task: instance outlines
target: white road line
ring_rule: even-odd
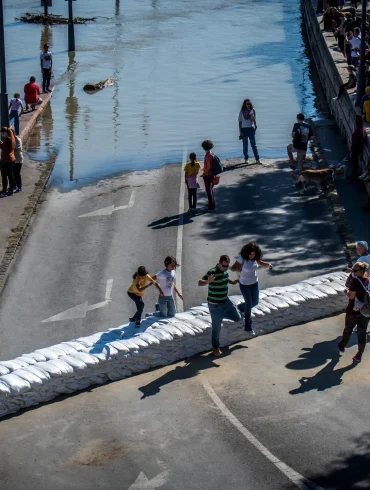
[[[256,439],[228,409],[221,400],[216,393],[205,376],[201,374],[201,379],[203,386],[215,404],[240,433],[244,435],[247,440],[269,460],[291,481],[300,489],[305,490],[324,490],[324,489],[304,477],[281,461],[275,456],[261,443]]]
[[[131,192],[131,193],[128,205],[124,205],[116,207],[113,205],[90,212],[79,216],[78,218],[92,217],[99,216],[108,216],[112,215],[113,212],[130,208],[134,205],[136,192],[135,190]]]
[[[183,221],[184,205],[185,183],[185,179],[183,173],[183,166],[187,159],[187,148],[184,148],[180,176],[180,185],[179,208],[179,218],[177,232],[177,236],[176,257],[180,263],[180,267],[176,271],[176,283],[180,292],[184,291],[183,290],[182,283],[182,277],[181,270],[182,264],[183,234],[183,227],[184,219]],[[183,303],[180,298],[176,294],[176,304],[178,312],[184,312]]]
[[[111,295],[113,284],[113,279],[109,279],[108,281],[107,279],[106,291],[105,296],[105,300],[107,301],[111,301]]]

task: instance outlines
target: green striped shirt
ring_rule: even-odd
[[[229,276],[229,272],[220,270],[216,265],[215,267],[211,269],[203,276],[202,280],[208,280],[209,276],[213,274],[215,277],[214,281],[208,285],[208,294],[207,301],[213,303],[219,303],[223,302],[227,299],[228,293]]]

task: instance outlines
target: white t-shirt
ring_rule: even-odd
[[[254,109],[251,111],[244,111],[240,110],[238,120],[241,124],[242,128],[249,128],[253,127],[254,121],[256,118],[256,114]],[[248,114],[248,115],[247,119],[245,116]]]
[[[51,68],[52,60],[52,53],[48,51],[47,53],[43,52],[40,54],[40,58],[42,61],[42,68],[45,69],[49,69]]]
[[[19,111],[22,105],[22,101],[20,99],[12,98],[10,101],[11,106],[11,110]]]
[[[356,262],[364,262],[370,265],[370,255],[365,255],[367,256],[362,256],[357,259]]]
[[[353,37],[353,38],[349,40],[352,49],[351,54],[352,57],[356,57],[357,55],[356,51],[354,51],[355,48],[360,49],[361,44],[361,40],[360,37]]]
[[[258,265],[257,261],[253,261],[249,260],[243,262],[243,258],[240,256],[236,259],[238,263],[243,264],[242,270],[240,274],[240,284],[245,285],[250,285],[254,284],[258,282],[258,278],[257,273]]]
[[[164,296],[172,296],[173,294],[175,282],[175,270],[171,271],[171,272],[165,269],[162,270],[156,274],[157,281],[159,284],[164,294]]]

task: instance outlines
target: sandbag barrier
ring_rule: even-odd
[[[208,350],[211,346],[211,320],[207,305],[203,303],[169,319],[148,318],[142,322],[141,332],[133,332],[133,328],[127,325],[37,350],[32,353],[23,355],[12,360],[0,362],[0,417],[16,412],[22,409],[48,401],[62,394],[68,394],[110,381],[122,379],[151,368],[166,365]],[[257,336],[295,325],[338,313],[344,310],[347,298],[343,293],[344,285],[347,274],[339,272],[315,277],[290,286],[268,288],[260,292],[260,302],[258,307],[253,308],[254,326]],[[221,336],[221,346],[229,345],[249,338],[241,325],[230,321],[224,321]],[[231,296],[232,303],[237,304],[242,303],[242,296]]]

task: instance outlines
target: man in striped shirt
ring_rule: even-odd
[[[219,260],[218,264],[207,272],[198,282],[198,286],[208,286],[208,295],[207,300],[210,313],[212,320],[212,340],[213,354],[217,356],[221,355],[220,344],[219,340],[222,322],[224,318],[239,322],[241,317],[237,309],[228,297],[228,284],[236,284],[239,280],[231,281],[229,278],[229,274],[228,270],[230,265],[230,258],[226,255],[222,255]]]

